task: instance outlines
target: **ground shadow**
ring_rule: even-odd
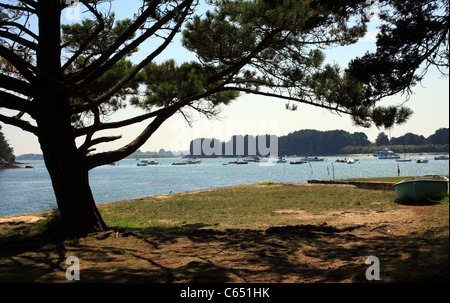
[[[186,282],[200,283],[249,282],[268,282],[272,283],[295,282],[366,282],[365,273],[368,267],[365,263],[366,257],[376,255],[382,263],[382,277],[384,281],[411,282],[425,279],[430,282],[448,282],[448,239],[412,234],[405,236],[391,236],[382,232],[374,232],[370,236],[356,233],[362,226],[351,226],[340,228],[324,225],[305,225],[274,227],[264,230],[242,229],[216,229],[200,224],[177,227],[134,229],[114,229],[78,240],[44,241],[40,239],[3,239],[0,243],[0,255],[1,261],[0,278],[2,282],[64,281],[65,261],[70,254],[80,255],[86,267],[82,268],[82,282],[146,282],[163,283]],[[422,260],[431,252],[446,250],[447,264],[428,262]],[[429,230],[428,233],[442,233],[442,230]],[[425,271],[420,264],[428,264]]]

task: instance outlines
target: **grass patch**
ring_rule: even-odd
[[[445,198],[441,200],[440,203],[441,204],[445,205],[449,205],[449,194],[448,194],[444,197]]]
[[[315,214],[320,214],[326,211],[352,209],[380,209],[390,207],[395,198],[394,192],[351,189],[345,187],[315,186],[305,186],[290,184],[269,184],[260,184],[256,186],[223,188],[212,191],[206,191],[197,193],[175,194],[163,199],[150,197],[127,202],[123,202],[100,208],[101,213],[108,225],[124,227],[130,227],[132,223],[136,227],[149,227],[166,224],[177,225],[201,223],[209,225],[215,225],[219,224],[228,227],[244,228],[251,227],[263,227],[285,223],[290,224],[294,222],[280,222],[280,215],[275,211],[285,209],[299,209]]]

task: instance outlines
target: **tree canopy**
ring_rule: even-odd
[[[408,1],[398,0],[381,0],[380,18],[382,22],[376,43],[376,53],[366,53],[363,57],[353,59],[346,70],[347,74],[360,82],[368,99],[379,100],[385,97],[401,93],[406,95],[408,99],[413,87],[422,80],[430,67],[436,67],[444,76],[448,76],[449,60],[449,1],[443,0]],[[389,128],[395,124],[396,119],[390,119],[395,115],[407,117],[412,113],[407,109],[397,110],[391,106],[379,111],[374,111],[374,115],[385,116],[375,121],[384,121],[380,125]],[[355,116],[357,123],[363,125],[371,121]]]

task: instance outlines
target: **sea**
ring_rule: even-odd
[[[164,158],[157,159],[159,165],[138,166],[139,161],[135,159],[124,159],[114,165],[105,165],[91,170],[89,175],[91,188],[97,204],[112,202],[142,197],[199,190],[204,189],[243,184],[249,184],[263,181],[305,183],[314,179],[333,179],[379,177],[432,175],[449,175],[449,160],[434,160],[434,155],[426,155],[429,163],[415,163],[420,155],[408,156],[412,162],[397,162],[392,159],[379,159],[371,155],[351,157],[357,161],[353,164],[342,163],[335,160],[345,157],[325,157],[324,162],[313,162],[295,165],[289,163],[299,158],[286,158],[287,163],[274,163],[275,159],[271,159],[267,162],[256,163],[252,162],[244,165],[229,164],[233,159],[226,158],[200,159],[202,163],[187,165],[172,165],[173,162],[178,162],[186,159]],[[23,166],[28,165],[34,168],[0,170],[0,216],[14,215],[47,210],[57,207],[51,181],[44,162],[40,161],[21,161]]]

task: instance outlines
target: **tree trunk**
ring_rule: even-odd
[[[67,98],[63,95],[55,96],[55,88],[51,91],[47,91],[47,96],[38,101],[41,108],[47,108],[37,118],[39,133],[39,140],[44,157],[45,163],[51,178],[58,206],[63,222],[67,227],[73,236],[83,236],[91,232],[104,230],[106,227],[96,206],[89,184],[88,170],[86,164],[86,156],[80,153],[76,146],[72,127],[70,121],[70,112]]]
[[[86,164],[86,155],[80,153],[76,146],[74,133],[71,122],[70,97],[66,91],[51,79],[60,79],[64,77],[61,70],[60,21],[61,6],[59,1],[40,0],[37,4],[39,19],[39,42],[36,54],[37,66],[40,72],[32,84],[35,93],[33,104],[38,108],[35,118],[38,129],[38,136],[45,162],[51,178],[58,206],[63,222],[73,236],[83,236],[91,232],[105,230],[105,225],[97,208],[89,185],[88,170]]]
[[[74,143],[66,142],[68,143],[57,142],[57,138],[50,136],[44,136],[45,138],[40,137],[41,146],[43,150],[45,162],[51,178],[59,210],[63,223],[71,236],[81,237],[89,233],[105,230],[106,226],[97,208],[90,188],[89,181],[88,172],[81,158],[73,148],[66,148]]]

